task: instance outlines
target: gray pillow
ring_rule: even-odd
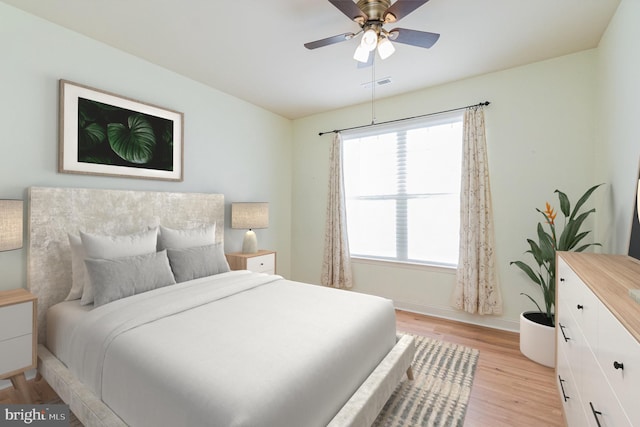
[[[84,250],[85,258],[96,259],[109,259],[147,254],[156,251],[157,239],[157,227],[140,232],[128,235],[99,235],[88,233],[80,232],[80,236]],[[81,299],[81,305],[90,304],[94,298],[93,285],[89,279],[85,283]]]
[[[215,244],[183,249],[167,249],[170,264],[174,274],[176,282],[180,283],[186,281],[230,271],[223,249],[222,243]]]
[[[85,262],[88,274],[93,287],[94,295],[94,306],[99,306],[119,299],[176,283],[168,260],[166,250],[142,255],[109,259],[86,259]]]
[[[188,229],[174,229],[162,226],[159,227],[158,244],[158,250],[169,249],[182,249],[214,244],[215,240],[216,224],[206,225]]]

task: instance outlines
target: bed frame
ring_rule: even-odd
[[[220,194],[156,192],[70,188],[30,187],[28,194],[28,263],[27,280],[29,289],[38,297],[38,371],[86,427],[109,427],[126,425],[114,412],[77,379],[46,347],[46,312],[49,307],[65,299],[70,289],[71,279],[71,257],[67,234],[82,231],[103,234],[125,234],[161,224],[173,228],[187,228],[216,222],[216,242],[223,242],[224,226],[224,196]],[[411,364],[415,350],[412,336],[398,336],[397,343],[330,423],[330,427],[355,426],[370,426],[406,372],[411,380]]]

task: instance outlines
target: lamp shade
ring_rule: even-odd
[[[372,51],[376,48],[378,41],[378,34],[374,29],[369,29],[362,35],[361,42],[360,46],[368,51]]]
[[[0,200],[0,251],[7,251],[21,248],[23,244],[23,200]]]
[[[395,51],[395,48],[391,42],[388,38],[383,38],[379,41],[378,46],[378,52],[380,56],[383,60],[387,58],[392,55]]]
[[[245,202],[243,203],[232,203],[231,210],[231,227],[234,229],[253,229],[268,228],[269,222],[269,217],[268,202]]]

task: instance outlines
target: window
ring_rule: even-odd
[[[459,199],[462,153],[462,112],[449,115],[372,127],[343,134],[343,165],[348,233],[351,256],[405,262],[435,265],[456,266],[458,261],[459,225]]]

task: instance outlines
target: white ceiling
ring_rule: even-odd
[[[304,48],[303,43],[347,32],[354,32],[360,28],[326,0],[256,0],[250,1],[190,0],[1,0],[6,3],[120,49],[288,118],[293,119],[371,100],[371,91],[361,85],[372,80],[372,67],[358,69],[352,57],[359,38],[310,51]],[[394,25],[386,25],[387,29],[398,27],[440,33],[440,40],[430,49],[397,44],[395,54],[384,61],[376,60],[375,78],[391,77],[392,84],[376,88],[376,98],[381,98],[596,47],[620,0],[431,0]]]

